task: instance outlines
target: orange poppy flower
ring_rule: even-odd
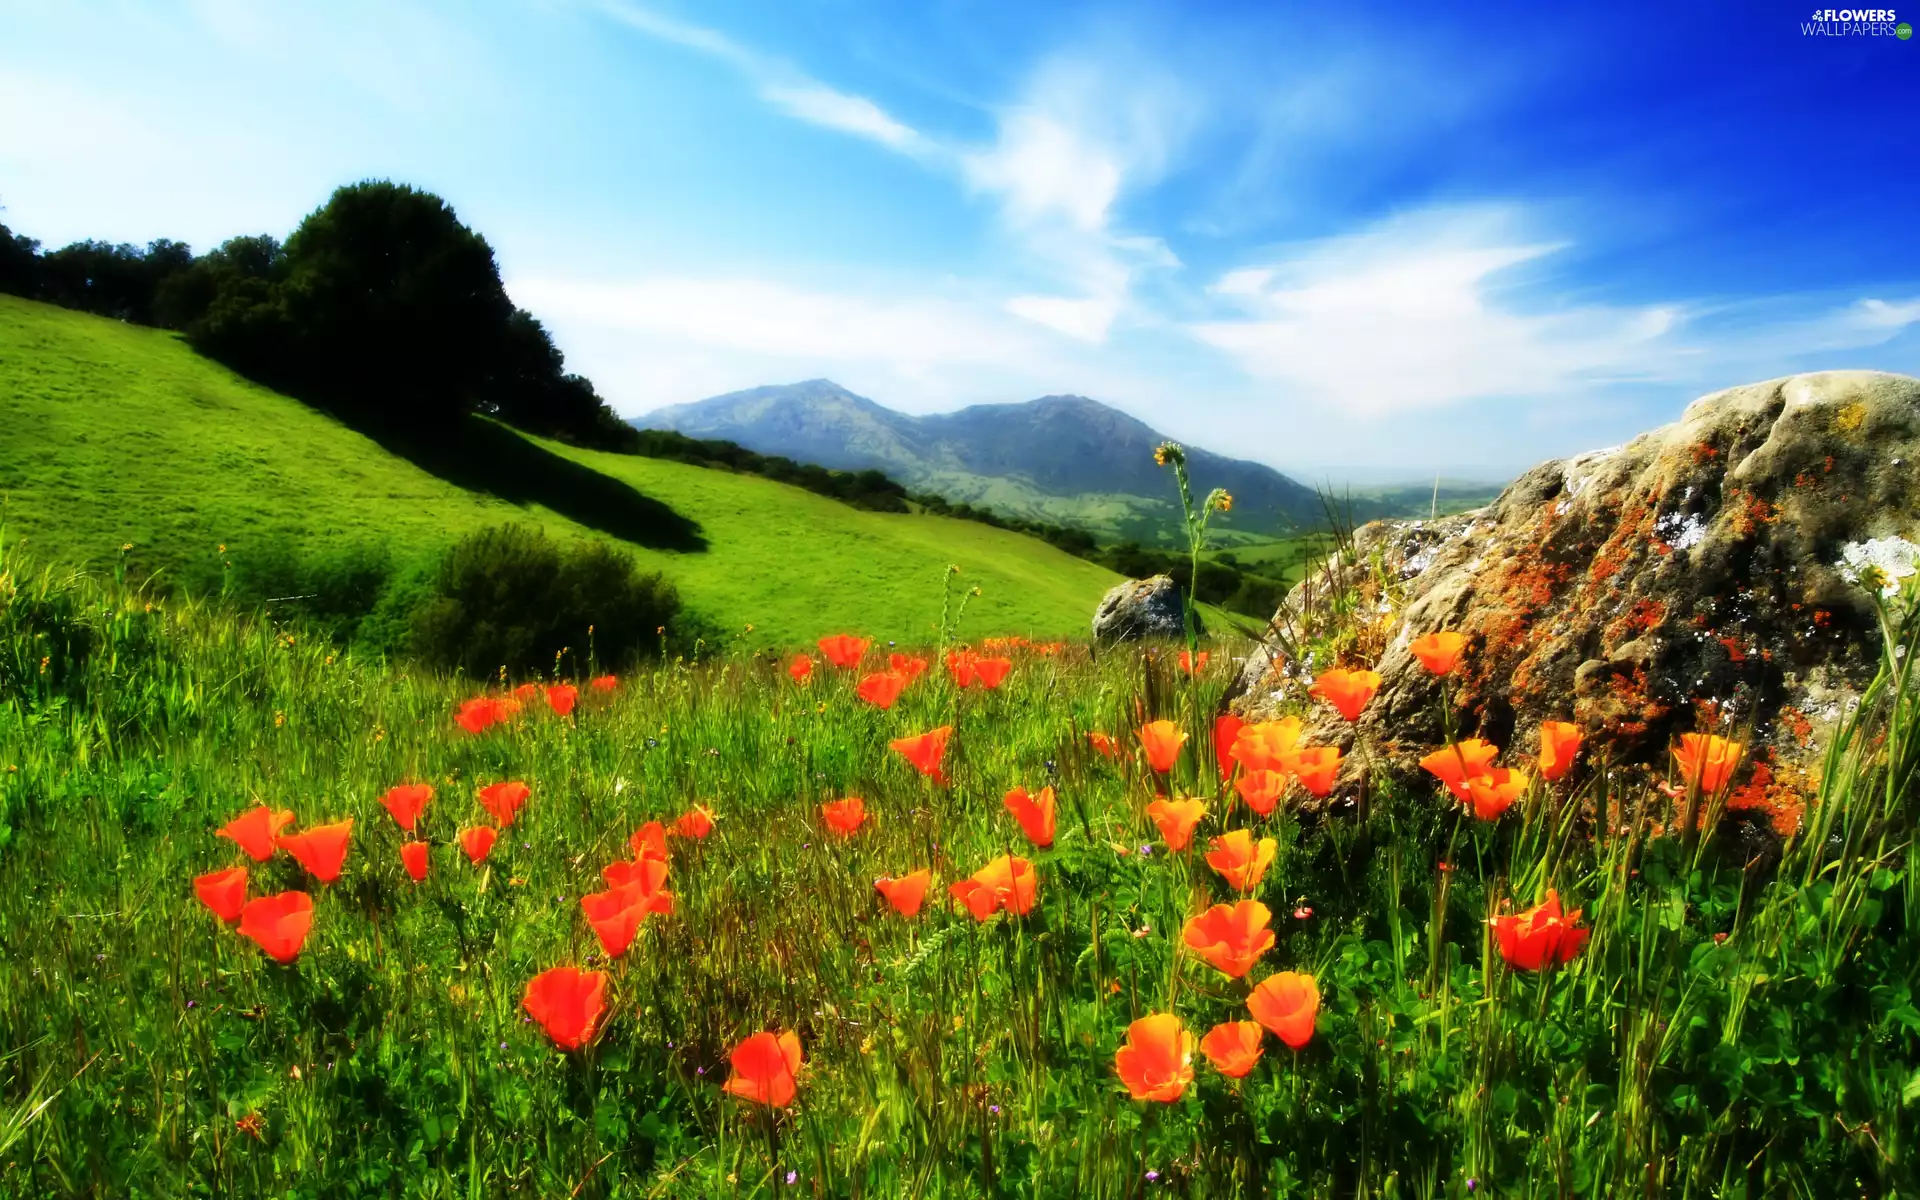
[[[304,892],[289,891],[270,896],[257,898],[246,903],[240,917],[239,932],[260,946],[263,951],[278,962],[289,964],[297,959],[311,928],[313,907],[312,899]]]
[[[665,863],[668,859],[666,833],[662,823],[657,820],[650,820],[638,829],[629,839],[629,845],[639,860],[653,859]]]
[[[1330,669],[1321,673],[1310,690],[1310,694],[1330,703],[1348,722],[1357,721],[1362,711],[1381,686],[1383,677],[1371,670]]]
[[[928,659],[900,653],[893,653],[889,655],[890,670],[903,674],[909,682],[917,678],[927,670]]]
[[[253,861],[262,862],[269,860],[275,852],[277,834],[294,820],[294,814],[289,810],[274,811],[263,805],[257,805],[218,830],[216,835],[234,841]]]
[[[1232,748],[1239,733],[1247,723],[1237,715],[1230,712],[1217,717],[1214,724],[1214,746],[1221,782],[1225,783],[1231,778],[1237,761],[1232,757]]]
[[[842,839],[851,837],[867,818],[863,799],[859,797],[849,797],[821,804],[821,814],[829,830]]]
[[[245,904],[248,881],[248,869],[243,865],[198,876],[194,881],[195,893],[199,900],[223,922],[230,924],[240,921]]]
[[[1540,725],[1539,763],[1541,776],[1548,781],[1557,781],[1567,773],[1579,752],[1583,738],[1578,726],[1570,722],[1548,721]]]
[[[478,798],[483,807],[493,816],[500,831],[510,828],[519,812],[530,796],[530,788],[521,781],[501,781],[479,789]]]
[[[411,833],[415,832],[417,820],[433,797],[435,791],[429,784],[403,784],[391,788],[380,798],[380,802],[404,831]]]
[[[870,641],[845,634],[837,634],[820,639],[817,644],[824,657],[835,667],[843,669],[854,669],[860,664]]]
[[[856,693],[861,699],[882,709],[891,709],[909,680],[903,673],[888,671],[866,675],[856,685]]]
[[[937,783],[945,783],[942,764],[948,740],[952,732],[952,726],[943,726],[925,733],[911,737],[892,740],[889,744],[890,748],[900,753],[920,773],[931,778]]]
[[[1009,658],[1001,657],[979,657],[972,662],[972,670],[975,681],[980,686],[988,690],[996,689],[1002,684],[1010,671],[1013,664]]]
[[[1159,829],[1169,850],[1176,852],[1185,850],[1190,843],[1194,827],[1207,811],[1205,803],[1190,797],[1172,800],[1163,796],[1148,804],[1146,811]]]
[[[461,728],[472,734],[479,734],[508,719],[512,711],[507,702],[497,697],[484,696],[471,699],[463,703],[456,714],[456,721]]]
[[[1246,773],[1235,781],[1235,788],[1240,796],[1257,815],[1266,816],[1273,811],[1288,785],[1288,777],[1281,772],[1265,769]]]
[[[667,873],[665,864],[653,859],[635,863],[615,863],[603,873],[611,885],[608,890],[583,896],[580,902],[583,913],[609,958],[618,958],[628,949],[648,915],[655,913],[670,914],[673,908],[673,896],[661,889]]]
[[[796,683],[803,684],[808,682],[814,670],[814,660],[806,654],[797,654],[790,662],[787,669],[789,675]]]
[[[742,1042],[729,1055],[730,1076],[722,1090],[746,1101],[775,1108],[784,1108],[791,1104],[797,1089],[797,1074],[803,1064],[802,1048],[797,1035],[790,1031],[779,1035],[769,1032],[756,1033]]]
[[[1253,900],[1242,900],[1232,905],[1220,904],[1187,921],[1183,930],[1184,943],[1216,968],[1233,978],[1242,978],[1262,956],[1275,945],[1275,936],[1270,928],[1271,912],[1265,905]]]
[[[1256,1065],[1263,1053],[1263,1031],[1260,1025],[1251,1021],[1223,1022],[1213,1028],[1200,1040],[1200,1048],[1217,1071],[1231,1078],[1243,1078]]]
[[[950,886],[950,893],[964,904],[978,921],[985,921],[1001,908],[1018,917],[1030,912],[1037,896],[1037,877],[1031,862],[1021,857],[1002,856],[993,860],[970,877]]]
[[[610,693],[616,690],[618,686],[618,679],[616,675],[610,674],[605,674],[594,678],[589,681],[589,686],[592,690],[604,694]]]
[[[402,844],[399,851],[403,866],[407,873],[416,883],[424,882],[429,872],[429,848],[426,842],[411,840]]]
[[[1097,752],[1110,759],[1116,757],[1119,752],[1119,746],[1115,739],[1109,734],[1098,731],[1089,731],[1086,736],[1091,747]]]
[[[1151,1014],[1132,1023],[1127,1030],[1127,1043],[1117,1050],[1115,1060],[1116,1071],[1133,1099],[1169,1103],[1179,1099],[1193,1078],[1191,1063],[1194,1040],[1175,1013]]]
[[[631,896],[654,901],[656,897],[662,898],[653,903],[653,911],[669,916],[673,909],[671,894],[661,890],[671,870],[665,860],[643,856],[634,860],[617,860],[603,868],[602,875],[610,889],[628,891]]]
[[[716,826],[713,814],[707,807],[696,805],[677,818],[673,830],[675,836],[697,840],[704,840]]]
[[[1303,734],[1303,727],[1299,717],[1289,716],[1279,720],[1246,725],[1236,735],[1230,753],[1244,771],[1273,770],[1285,773],[1290,770],[1291,760]]]
[[[556,684],[546,688],[544,694],[548,706],[558,716],[565,717],[571,714],[575,709],[578,697],[578,688],[567,684]]]
[[[311,828],[296,834],[279,836],[276,843],[318,880],[329,884],[338,879],[347,855],[354,818],[347,818],[339,822]]]
[[[1479,738],[1472,738],[1442,747],[1420,759],[1420,765],[1443,782],[1454,796],[1464,802],[1471,803],[1471,797],[1467,784],[1470,779],[1487,774],[1491,769],[1492,760],[1499,754],[1498,748]]]
[[[468,828],[461,831],[458,836],[459,843],[472,864],[479,865],[487,859],[497,839],[497,831],[489,826],[482,825]]]
[[[1203,650],[1198,653],[1197,658],[1191,655],[1189,651],[1181,650],[1178,656],[1178,666],[1182,672],[1191,675],[1205,671],[1211,653]]]
[[[1277,840],[1266,837],[1256,842],[1249,831],[1241,828],[1211,839],[1209,852],[1206,856],[1207,863],[1220,874],[1235,891],[1245,893],[1257,887],[1277,853]]]
[[[1444,631],[1425,635],[1411,642],[1409,649],[1431,673],[1443,676],[1453,672],[1467,643],[1466,637],[1458,632]]]
[[[557,1046],[565,1050],[578,1049],[592,1040],[605,1009],[604,994],[606,977],[604,973],[564,966],[548,969],[527,982],[521,1007],[538,1023]]]
[[[1038,794],[1031,794],[1023,787],[1016,787],[1007,792],[1003,798],[1004,807],[1015,817],[1029,841],[1040,847],[1050,847],[1054,841],[1056,821],[1056,806],[1053,788],[1046,785]]]
[[[1247,1000],[1247,1007],[1256,1020],[1295,1051],[1308,1044],[1313,1036],[1320,1000],[1316,982],[1311,975],[1288,971],[1269,976],[1253,988]]]
[[[1556,891],[1549,888],[1545,901],[1520,913],[1503,915],[1490,919],[1502,957],[1513,969],[1537,971],[1549,965],[1566,963],[1578,954],[1591,935],[1588,929],[1576,927],[1582,910],[1564,914]]]
[[[978,656],[970,650],[957,649],[948,652],[946,663],[950,676],[957,688],[973,687],[978,681],[973,668]]]
[[[541,690],[540,685],[529,682],[518,686],[513,689],[512,695],[514,700],[521,705],[530,703],[538,697]]]
[[[932,877],[931,870],[924,868],[899,878],[882,878],[875,881],[875,888],[897,912],[906,917],[913,917],[920,911]]]
[[[1477,818],[1489,821],[1497,820],[1512,804],[1524,794],[1532,781],[1526,772],[1502,767],[1494,767],[1488,773],[1467,779],[1469,802]]]
[[[1673,757],[1682,775],[1682,786],[1690,788],[1697,785],[1703,794],[1716,794],[1724,787],[1737,767],[1744,752],[1744,745],[1716,735],[1689,733],[1681,736],[1679,746],[1672,750]]]
[[[1138,737],[1146,753],[1151,770],[1160,773],[1170,772],[1177,762],[1181,748],[1187,738],[1187,734],[1180,730],[1174,722],[1167,720],[1158,720],[1145,724],[1138,732]]]
[[[1342,752],[1336,747],[1303,747],[1295,754],[1293,766],[1295,776],[1310,794],[1318,798],[1323,798],[1331,792],[1336,782],[1342,762]]]

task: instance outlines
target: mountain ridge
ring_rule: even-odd
[[[731,441],[760,453],[782,455],[836,469],[879,469],[914,489],[1024,517],[1085,524],[1110,534],[1164,542],[1179,523],[1173,481],[1153,460],[1153,447],[1168,439],[1134,416],[1085,396],[1061,392],[1026,401],[974,404],[951,412],[916,416],[888,408],[825,378],[764,386],[659,409],[630,420],[638,428],[669,429],[693,437]],[[1222,487],[1235,497],[1234,512],[1215,518],[1227,526],[1262,535],[1289,532],[1314,524],[1322,513],[1316,492],[1270,467],[1189,446],[1187,459],[1196,497]]]

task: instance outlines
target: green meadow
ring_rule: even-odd
[[[606,537],[630,549],[645,569],[664,571],[703,626],[765,646],[804,641],[847,626],[891,640],[927,639],[940,619],[945,568],[957,563],[967,586],[981,589],[968,605],[965,633],[1052,637],[1082,633],[1100,596],[1118,577],[1038,541],[971,522],[924,515],[866,512],[772,481],[641,457],[580,451],[471,418],[466,442],[437,457],[402,457],[322,413],[242,379],[190,350],[175,335],[0,295],[0,494],[5,535],[48,561],[110,566],[125,552],[127,569],[206,592],[253,559],[297,553],[317,560],[352,552],[389,554],[399,566],[430,558],[463,533],[509,521],[539,525],[558,537]]]
[[[1554,785],[1535,783],[1499,819],[1477,820],[1436,785],[1371,783],[1361,804],[1314,815],[1297,785],[1261,817],[1220,780],[1210,730],[1231,647],[1190,678],[1163,651],[1011,648],[1000,686],[959,688],[939,658],[885,710],[855,692],[885,650],[796,683],[787,656],[732,652],[628,674],[561,717],[533,691],[515,716],[476,734],[454,722],[473,685],[372,662],[270,621],[37,566],[14,553],[0,564],[0,1130],[0,1194],[41,1197],[1297,1196],[1324,1197],[1886,1196],[1914,1194],[1920,962],[1912,789],[1920,759],[1919,616],[1889,612],[1883,675],[1830,750],[1818,803],[1771,865],[1723,851],[1714,795],[1675,800],[1584,761]],[[1190,1038],[1255,1015],[1249,995],[1288,972],[1312,976],[1319,996],[1288,1044],[1252,1025],[1258,1060],[1231,1078],[1203,1051],[1169,1058],[1146,1100],[1125,1082],[1123,1046],[1170,1020]],[[671,912],[651,914],[616,958],[581,906],[644,848],[632,836],[698,805],[717,817],[710,836],[666,839]],[[196,899],[195,878],[242,865],[247,895],[309,894],[312,930],[283,964]],[[296,831],[353,820],[344,868],[326,883],[284,851],[254,863],[215,831],[259,803],[290,811]],[[562,1049],[523,1003],[533,980],[562,966],[597,973],[603,1006],[579,1048]],[[1587,936],[1564,955],[1510,963],[1488,921],[1537,904],[1552,889]],[[1272,938],[1237,978],[1185,945],[1189,919],[1246,900]],[[974,915],[950,890],[1004,855],[1031,864],[1031,908]],[[413,836],[428,848],[423,882],[402,870],[403,832],[378,799],[403,781],[435,790]],[[741,1043],[759,1033],[792,1035],[803,1061],[758,1103]],[[1213,839],[1236,829],[1271,842],[1272,862],[1236,887],[1209,862]],[[1042,846],[1002,803],[1011,788],[1054,789],[1058,825]],[[1146,807],[1163,793],[1206,805],[1187,849],[1175,850]],[[920,774],[890,742],[950,726],[941,780]],[[930,870],[925,908],[908,918],[883,903],[874,880]],[[1146,761],[1136,730],[1158,718],[1189,735],[1166,775]],[[476,789],[507,780],[531,790],[510,826],[479,803]],[[866,821],[837,837],[820,806],[861,796]],[[1658,835],[1682,802],[1707,813],[1699,839]],[[462,832],[504,825],[487,859],[469,862]],[[1536,733],[1523,730],[1501,761],[1528,764]]]

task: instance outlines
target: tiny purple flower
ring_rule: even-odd
[[[1478,1182],[1477,1178],[1469,1177],[1466,1182],[1466,1186],[1467,1190],[1470,1194],[1476,1192],[1478,1188]]]
[[[989,1105],[990,1113],[997,1116],[1001,1111],[1001,1107],[997,1104]]]
[[[1148,1170],[1145,1175],[1146,1180],[1150,1183],[1157,1182],[1160,1176],[1158,1170]]]
[[[1153,851],[1151,844],[1142,844],[1139,848],[1139,854],[1143,857],[1150,857]]]
[[[785,1180],[788,1185],[793,1185],[797,1180],[797,1171],[790,1170],[787,1174]]]

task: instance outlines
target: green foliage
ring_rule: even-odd
[[[870,511],[903,513],[909,511],[906,489],[878,470],[840,471],[794,461],[783,456],[758,454],[729,441],[695,439],[674,431],[637,430],[631,451],[645,456],[761,476],[808,490]]]
[[[1920,618],[1888,616],[1885,671],[1833,743],[1819,801],[1770,871],[1708,835],[1696,850],[1655,832],[1665,798],[1600,768],[1534,794],[1496,825],[1465,822],[1436,789],[1374,788],[1365,807],[1311,818],[1286,805],[1257,825],[1278,851],[1255,896],[1272,910],[1277,943],[1254,971],[1309,970],[1324,997],[1314,1040],[1296,1054],[1273,1041],[1245,1080],[1227,1080],[1198,1059],[1187,1094],[1170,1105],[1131,1102],[1114,1078],[1113,1055],[1133,1018],[1173,1010],[1194,1033],[1245,1014],[1245,988],[1180,949],[1180,924],[1203,905],[1234,899],[1202,859],[1208,835],[1256,821],[1229,802],[1200,729],[1170,780],[1091,752],[1083,734],[1168,715],[1190,685],[1210,711],[1226,675],[1219,665],[1193,684],[1151,654],[1022,654],[1002,689],[955,691],[936,667],[884,713],[855,699],[852,673],[822,669],[804,688],[770,658],[739,656],[637,672],[563,720],[534,703],[509,727],[471,738],[448,719],[472,685],[369,663],[274,628],[15,563],[0,572],[0,995],[0,1194],[221,1196],[732,1195],[1541,1197],[1913,1195],[1920,1031],[1913,789],[1920,763]],[[196,905],[190,880],[237,857],[212,830],[257,799],[294,808],[301,824],[357,819],[345,874],[324,888],[283,858],[253,867],[254,894],[304,887],[316,896],[315,930],[296,966],[278,967]],[[651,919],[624,958],[605,964],[577,906],[640,823],[699,801],[719,812],[710,839],[672,842],[673,916]],[[608,970],[611,1014],[590,1052],[557,1053],[518,1010],[526,979],[559,962]],[[1483,918],[1554,886],[1593,936],[1566,967],[1531,975],[1503,965]],[[807,1052],[796,1106],[772,1117],[721,1094],[729,1047],[765,1028],[797,1031]],[[1034,858],[1041,883],[1033,914],[977,924],[944,900],[943,887],[1009,850]],[[480,814],[472,789],[502,777],[528,781],[534,797],[481,869],[450,845]],[[429,879],[409,882],[379,793],[406,778],[437,787],[418,834],[433,847]],[[1141,809],[1157,790],[1194,791],[1212,807],[1192,853],[1167,854]],[[1009,786],[1045,783],[1061,797],[1055,846],[1027,849],[997,800]],[[886,742],[940,724],[954,725],[944,789],[915,776]],[[880,905],[870,881],[925,865],[937,872],[927,911],[907,922]],[[849,841],[826,839],[816,805],[849,792],[866,798],[871,824]]]
[[[428,663],[484,679],[500,672],[522,677],[546,672],[579,674],[602,664],[623,669],[659,645],[680,608],[677,593],[660,575],[640,572],[632,556],[599,540],[560,545],[536,527],[509,525],[477,531],[454,545],[437,570],[432,590],[420,600],[411,620],[410,650]]]

